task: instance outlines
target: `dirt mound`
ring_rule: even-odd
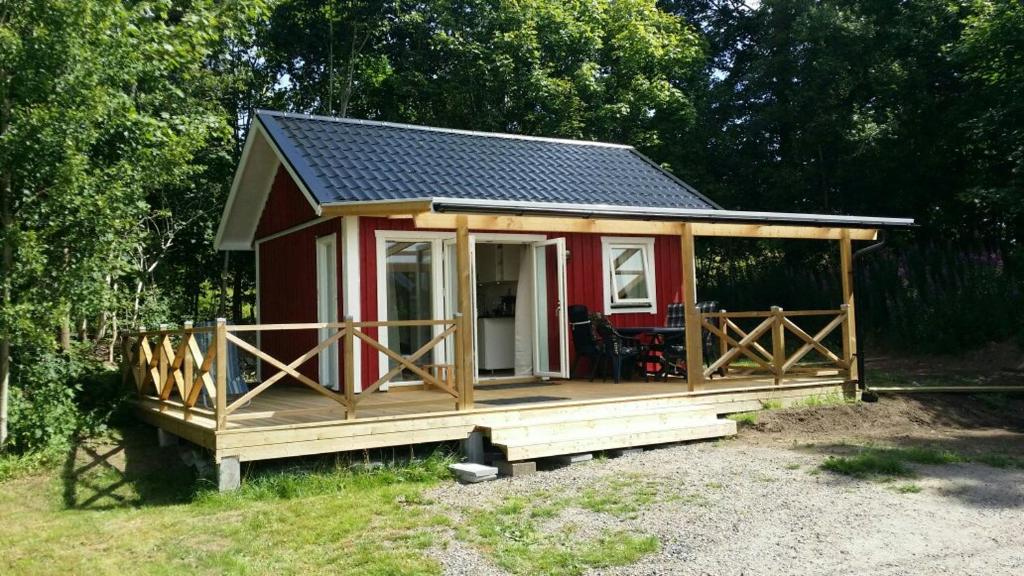
[[[970,435],[998,437],[1001,445],[1007,437],[1024,433],[1024,395],[1011,395],[920,394],[916,395],[883,395],[878,402],[816,407],[803,407],[759,412],[757,422],[742,428],[740,437],[753,443],[806,442],[821,442],[857,439],[871,441],[893,441],[934,438],[940,436],[965,436]]]

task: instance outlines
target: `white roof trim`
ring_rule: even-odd
[[[221,218],[215,238],[215,248],[219,250],[251,250],[256,230],[270,193],[279,166],[284,166],[318,218],[321,214],[321,208],[281,153],[278,147],[257,118],[251,125]]]
[[[576,204],[446,198],[432,198],[434,212],[495,213],[527,215],[569,216],[583,218],[604,218],[671,221],[704,221],[771,224],[794,224],[825,227],[905,227],[914,225],[914,219],[902,218],[796,213],[674,208],[622,206],[597,204]]]

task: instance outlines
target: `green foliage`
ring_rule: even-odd
[[[12,372],[15,385],[12,390],[10,413],[10,448],[21,453],[36,451],[46,454],[57,454],[66,449],[77,436],[103,433],[114,415],[121,410],[126,394],[120,374],[104,368],[92,358],[87,347],[77,346],[68,353],[37,351],[36,355],[20,354]]]

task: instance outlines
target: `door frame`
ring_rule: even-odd
[[[375,240],[377,291],[377,319],[381,321],[387,320],[386,253],[387,241],[427,242],[431,244],[431,262],[432,316],[444,311],[443,276],[443,240],[454,237],[454,233],[433,231],[403,230],[389,230],[377,229],[375,233]],[[400,387],[421,385],[423,380],[397,381],[393,379],[379,387],[379,391],[387,391],[390,386]],[[378,355],[377,378],[386,373],[389,360],[387,355],[381,352]],[[388,330],[382,327],[378,332],[378,341],[383,347],[388,348]],[[443,333],[443,326],[437,325],[432,328],[433,336]],[[445,343],[443,342],[435,348],[435,353],[445,354]]]
[[[337,232],[316,237],[316,262],[317,322],[322,323],[338,323],[338,255]],[[340,389],[340,361],[338,344],[336,342],[318,354],[318,380],[321,385],[334,390]],[[331,336],[331,328],[318,328],[318,342],[323,342]]]
[[[476,286],[477,271],[475,253],[475,247],[480,244],[509,244],[525,246],[528,252],[534,243],[547,240],[548,236],[541,234],[489,233],[481,233],[477,234],[471,233],[471,270],[472,286]],[[479,360],[477,356],[474,360],[474,383],[485,381],[492,382],[510,381],[536,377],[535,373],[528,376],[490,376],[480,377]],[[474,290],[472,301],[473,322],[471,324],[473,332],[474,352],[479,355],[479,347],[476,321],[479,317],[478,305]],[[454,234],[449,238],[454,241]],[[530,274],[533,270],[531,265]],[[531,302],[531,306],[535,303]]]
[[[559,332],[559,368],[557,372],[540,369],[540,340],[538,336],[536,322],[533,327],[534,371],[535,375],[544,378],[568,378],[569,357],[568,340],[567,301],[567,250],[565,237],[556,237],[532,243],[530,249],[531,272],[533,284],[534,316],[542,304],[538,301],[536,249],[555,245],[556,251],[556,286],[558,303],[556,309],[557,318],[555,319]]]
[[[431,246],[432,268],[431,273],[433,315],[444,315],[448,298],[445,279],[445,268],[447,264],[446,243],[455,239],[455,233],[445,231],[395,230],[377,229],[375,235],[377,302],[377,320],[387,320],[386,259],[386,245],[388,241],[428,242]],[[519,244],[527,247],[531,264],[534,258],[532,247],[539,242],[561,241],[561,254],[566,254],[564,237],[551,238],[543,234],[490,233],[470,234],[473,243]],[[479,363],[474,359],[474,382],[521,379],[525,376],[501,376],[480,378]],[[472,307],[474,350],[478,350],[475,322],[479,315],[476,298],[472,297]],[[550,373],[552,377],[562,377],[567,374],[568,360],[567,338],[563,338],[562,364],[566,367],[562,374]],[[383,384],[379,389],[385,392],[391,384],[397,387],[421,385],[421,379]],[[377,377],[386,372],[385,368],[388,364],[388,356],[379,352]],[[388,347],[388,330],[380,329],[377,339],[382,346]],[[449,343],[441,342],[435,350],[443,358],[447,358]],[[475,257],[471,251],[471,272],[475,288],[476,268]],[[541,377],[536,368],[536,338],[533,343],[535,372],[529,377]],[[561,286],[565,286],[565,264],[564,260],[558,271],[562,279]],[[435,336],[443,332],[443,326],[434,326],[433,332]],[[564,317],[566,306],[563,301],[560,315]],[[536,272],[532,263],[530,269],[531,276]],[[535,293],[531,306],[537,306]]]

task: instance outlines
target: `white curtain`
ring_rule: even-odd
[[[520,265],[516,295],[515,320],[515,348],[514,363],[515,375],[533,375],[533,290],[531,262],[528,245],[521,246]]]

